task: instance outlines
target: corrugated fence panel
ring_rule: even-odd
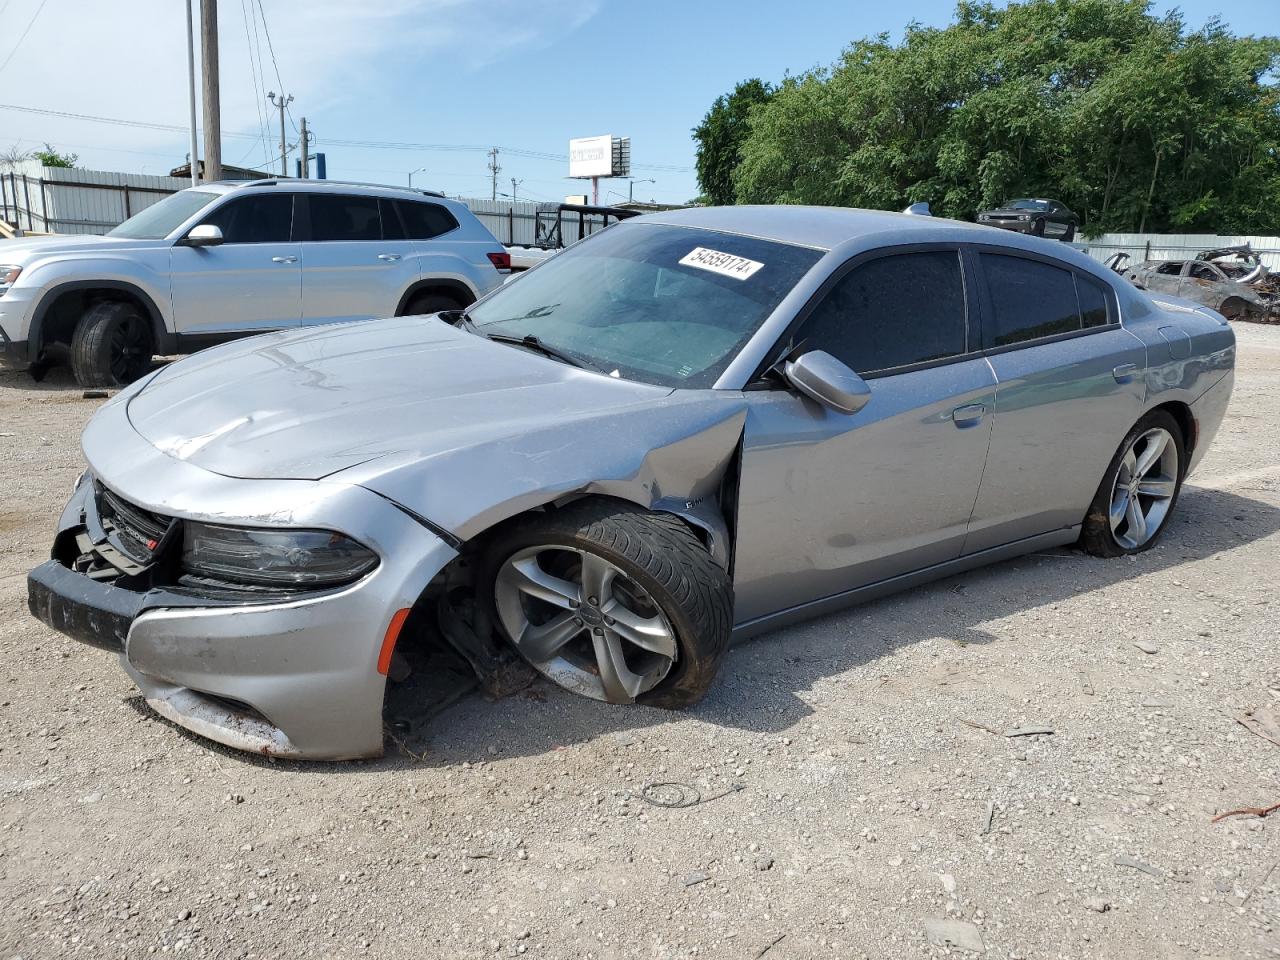
[[[557,222],[556,204],[541,204],[529,201],[494,200],[481,198],[460,198],[501,244],[516,246],[534,246],[541,239],[545,241]],[[559,215],[561,245],[567,245],[579,239],[580,226],[579,215],[566,212]],[[597,215],[583,215],[580,232],[586,237],[605,226],[603,218]],[[541,235],[538,228],[540,220],[542,227]]]

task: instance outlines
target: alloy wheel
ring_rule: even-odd
[[[587,550],[555,545],[526,547],[510,557],[500,568],[494,584],[496,611],[507,633],[523,656],[541,673],[570,691],[612,703],[629,703],[664,680],[679,656],[674,628],[649,593],[608,560]]]
[[[1163,526],[1176,491],[1179,472],[1178,447],[1172,435],[1165,428],[1157,427],[1143,433],[1135,439],[1122,456],[1113,485],[1110,501],[1109,519],[1112,535],[1118,545],[1127,550],[1137,549],[1149,542]]]
[[[111,374],[118,383],[125,384],[134,379],[142,372],[139,368],[151,358],[149,332],[143,320],[136,316],[129,316],[119,323],[111,330],[109,340]]]

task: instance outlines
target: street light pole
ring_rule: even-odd
[[[411,189],[412,187],[412,179],[415,174],[428,171],[426,167],[421,167],[409,172],[408,177],[408,184]]]
[[[654,184],[657,181],[653,179],[643,179],[639,180],[631,179],[629,182],[629,193],[628,202],[630,203],[634,202],[634,187],[637,182]]]

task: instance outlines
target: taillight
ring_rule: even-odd
[[[496,269],[500,271],[510,271],[511,267],[511,256],[509,252],[504,251],[502,252],[490,252],[486,255]]]

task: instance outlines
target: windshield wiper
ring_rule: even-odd
[[[547,344],[541,341],[537,336],[530,334],[519,336],[500,334],[486,334],[476,328],[476,332],[492,341],[502,343],[525,347],[575,367],[587,369],[597,369],[584,361]]]

